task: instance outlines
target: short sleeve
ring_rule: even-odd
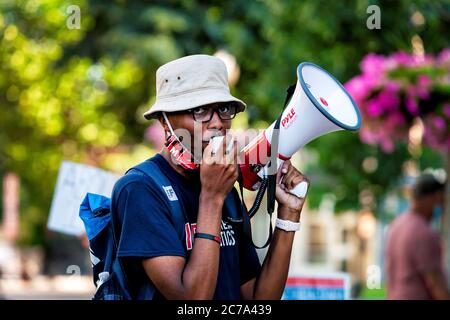
[[[118,194],[113,194],[113,205],[116,209],[116,213],[119,219],[120,240],[118,246],[118,256],[123,257],[142,257],[147,258],[159,256],[185,256],[185,251],[182,243],[170,218],[170,210],[156,185],[134,178],[127,178],[130,180],[123,186]]]
[[[423,233],[417,235],[415,248],[413,248],[412,252],[414,263],[418,271],[422,273],[438,271],[442,270],[441,269],[441,252],[440,241],[438,236],[433,234],[429,232]]]

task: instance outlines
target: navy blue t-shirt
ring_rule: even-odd
[[[160,256],[181,256],[186,258],[186,264],[193,247],[201,187],[199,176],[194,174],[190,180],[177,173],[161,155],[157,154],[149,160],[154,161],[170,182],[172,186],[164,186],[166,193],[150,178],[143,174],[127,174],[120,179],[113,191],[112,200],[113,211],[117,215],[116,234],[119,234],[118,255],[122,258],[123,266],[127,275],[130,288],[136,295],[144,285],[152,284],[142,265],[142,259]],[[228,223],[223,216],[221,226],[221,239],[218,278],[214,298],[220,300],[241,299],[240,286],[258,275],[261,267],[255,249],[244,236],[240,225]],[[169,201],[179,201],[185,216],[184,221],[173,221]],[[224,205],[223,214],[230,210],[241,210],[237,191],[233,188],[230,196],[234,205]],[[152,299],[164,298],[157,289]],[[180,223],[183,227],[183,234],[177,232]],[[122,188],[116,188],[118,184]]]

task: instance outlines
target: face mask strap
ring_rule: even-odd
[[[165,121],[168,126],[170,132],[170,136],[166,140],[165,146],[169,150],[173,157],[183,168],[191,170],[199,168],[199,163],[192,154],[185,146],[182,141],[175,133],[165,113],[166,112],[162,112],[163,117]]]

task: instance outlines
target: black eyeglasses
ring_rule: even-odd
[[[212,118],[215,111],[221,120],[229,120],[233,119],[236,115],[237,111],[237,107],[235,103],[221,103],[216,106],[212,105],[207,105],[198,107],[188,110],[192,115],[195,121],[200,122],[209,122]]]

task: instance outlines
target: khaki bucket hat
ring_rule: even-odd
[[[228,76],[226,67],[223,61],[216,57],[207,55],[192,55],[171,61],[159,67],[156,73],[156,101],[144,115],[146,119],[156,118],[158,112],[168,112],[183,111],[203,105],[220,102],[229,102],[233,101],[237,103],[239,112],[243,111],[247,104],[231,95],[228,83]]]

